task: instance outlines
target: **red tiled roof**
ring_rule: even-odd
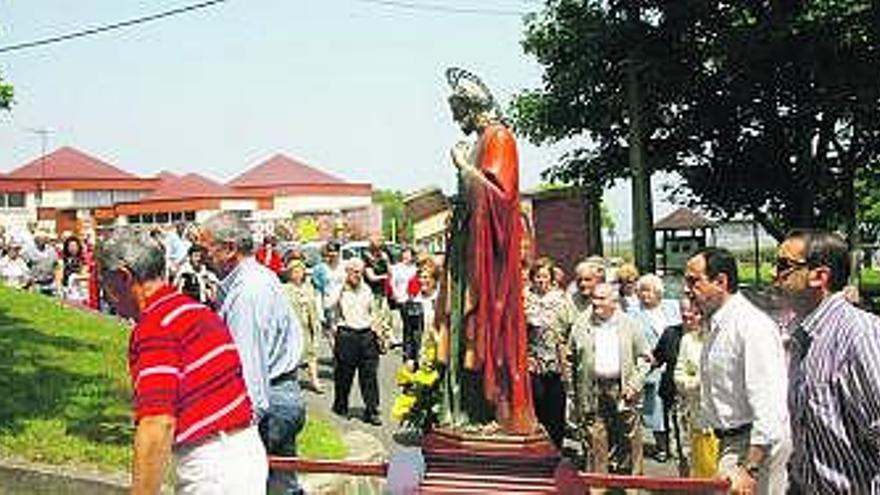
[[[178,179],[180,176],[169,171],[165,170],[166,171],[162,171],[156,175],[156,178],[160,180],[160,182],[165,182],[171,180]]]
[[[687,230],[714,227],[715,223],[703,216],[685,207],[680,207],[663,218],[657,221],[654,225],[654,230]]]
[[[43,157],[38,158],[6,174],[3,178],[48,180],[57,179],[95,180],[123,180],[138,179],[138,177],[122,170],[110,164],[71,147],[63,147]]]
[[[239,197],[239,193],[215,181],[195,173],[191,173],[186,175],[162,181],[154,192],[143,198],[139,201],[174,200],[192,198],[220,198]]]
[[[344,184],[345,182],[338,178],[293,159],[282,154],[277,154],[271,158],[253,167],[227,183],[228,187],[239,188],[252,188],[299,184]]]

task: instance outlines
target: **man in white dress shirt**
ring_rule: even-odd
[[[787,378],[781,336],[774,322],[738,292],[736,260],[729,251],[719,248],[706,248],[688,260],[685,276],[686,291],[709,320],[709,328],[701,358],[702,379],[701,388],[701,417],[706,426],[711,427],[720,441],[718,473],[730,479],[732,493],[784,494],[787,486],[786,463],[791,452],[791,442],[786,401]]]
[[[646,347],[641,324],[620,310],[618,292],[609,283],[599,283],[593,291],[592,311],[581,314],[573,326],[569,339],[569,350],[572,356],[574,400],[582,434],[584,451],[588,467],[591,471],[624,474],[641,474],[643,467],[643,452],[639,416],[644,378],[649,368],[650,350]]]

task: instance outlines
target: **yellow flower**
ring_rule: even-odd
[[[437,353],[436,345],[430,343],[426,345],[426,346],[423,352],[423,356],[425,361],[429,363],[433,363],[436,361]]]
[[[421,368],[414,374],[414,381],[419,385],[425,386],[427,387],[433,385],[439,378],[439,373],[434,370],[429,370],[425,368]]]
[[[416,397],[409,394],[402,394],[397,397],[391,411],[391,415],[395,420],[399,421],[405,417],[412,409],[416,402]]]
[[[396,378],[398,385],[407,385],[413,383],[414,377],[412,370],[404,363],[397,371]]]

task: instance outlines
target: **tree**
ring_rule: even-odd
[[[5,83],[2,77],[0,77],[0,110],[8,110],[13,102],[13,98],[14,94],[12,85]]]
[[[382,209],[383,236],[388,240],[400,241],[401,240],[407,240],[412,238],[412,222],[406,215],[403,201],[404,197],[403,193],[399,191],[387,190],[377,190],[373,192],[372,199],[373,203],[380,205]]]
[[[876,185],[880,148],[880,87],[875,83],[880,71],[880,12],[870,0],[816,0],[755,2],[707,0],[664,2],[657,0],[550,0],[543,11],[527,20],[524,49],[544,66],[544,87],[519,94],[512,107],[517,127],[537,143],[576,137],[585,138],[585,145],[563,157],[546,175],[605,187],[614,179],[631,175],[628,161],[630,116],[627,107],[627,77],[635,77],[638,85],[642,135],[648,171],[666,170],[683,176],[684,186],[672,192],[675,198],[724,216],[750,215],[778,239],[791,227],[843,228],[854,234],[857,215],[856,176]],[[631,19],[634,6],[640,17]]]

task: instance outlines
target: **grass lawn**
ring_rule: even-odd
[[[126,471],[130,463],[132,427],[130,412],[131,393],[127,365],[128,329],[114,319],[64,307],[54,300],[33,294],[16,291],[0,286],[0,454],[49,464],[79,466],[107,471]],[[346,454],[346,449],[338,432],[325,420],[312,414],[299,438],[299,455],[310,458],[343,458]]]

